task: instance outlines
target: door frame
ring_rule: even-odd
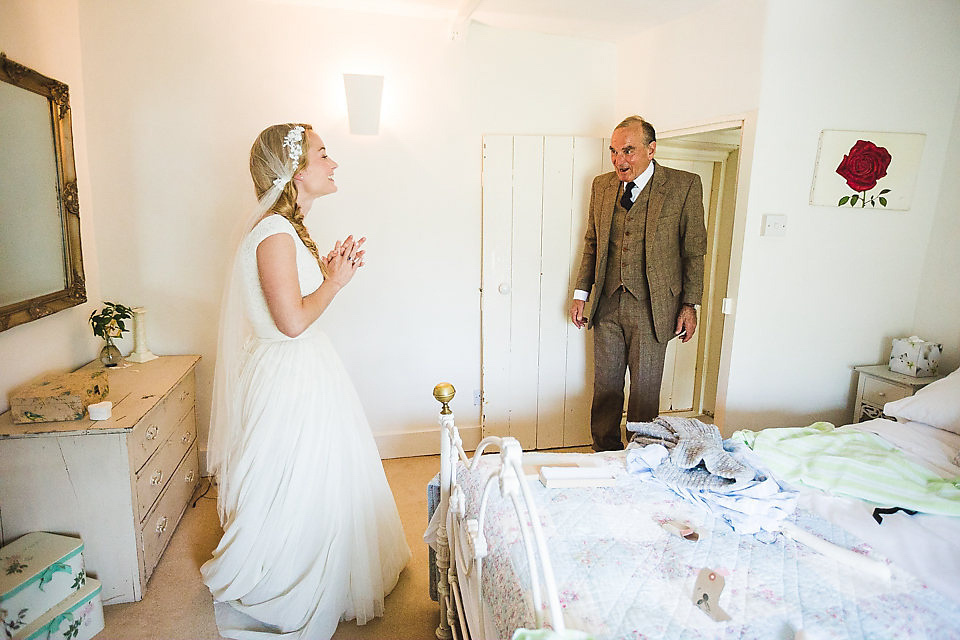
[[[724,321],[718,374],[714,422],[724,436],[728,435],[725,422],[727,396],[730,383],[730,366],[735,349],[734,334],[742,266],[750,181],[755,146],[758,112],[754,110],[718,119],[705,120],[685,127],[663,131],[658,134],[658,139],[666,140],[687,135],[740,127],[741,134],[732,237],[731,242],[729,271],[727,281],[727,297],[732,300],[732,307]],[[731,424],[731,431],[736,426]]]
[[[705,279],[701,308],[697,330],[697,351],[693,376],[693,395],[690,409],[675,409],[667,413],[682,415],[702,415],[704,411],[704,402],[708,380],[711,373],[708,363],[711,341],[718,338],[722,345],[722,336],[715,336],[714,321],[717,298],[715,292],[719,285],[716,273],[718,264],[717,241],[721,221],[730,222],[723,213],[726,202],[728,165],[730,153],[740,147],[731,145],[726,151],[718,145],[716,149],[707,149],[677,145],[670,142],[672,138],[660,139],[665,144],[657,146],[657,158],[668,163],[672,160],[710,163],[712,175],[710,181],[711,190],[708,194],[707,215],[708,252],[707,259],[709,277]],[[732,218],[732,206],[729,213]]]

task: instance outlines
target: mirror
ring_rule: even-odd
[[[68,86],[13,61],[0,51],[0,209],[0,331],[34,320],[85,302],[86,296],[81,253],[79,211]]]

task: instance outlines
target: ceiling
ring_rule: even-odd
[[[552,34],[610,41],[614,42],[652,27],[670,22],[727,0],[286,0],[316,6],[365,12],[449,20],[452,29],[461,29],[468,19],[494,27],[526,30]]]

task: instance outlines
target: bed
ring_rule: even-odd
[[[912,396],[887,405],[885,414],[897,420],[879,419],[837,428],[821,423],[803,429],[736,433],[723,447],[756,448],[747,453],[792,500],[774,533],[733,526],[722,510],[688,498],[636,464],[644,447],[635,443],[626,451],[589,454],[523,452],[513,438],[485,437],[472,457],[465,455],[449,404],[453,386],[439,384],[433,393],[442,404],[440,503],[424,537],[436,548],[441,619],[438,638],[805,638],[960,638],[960,372],[955,372]],[[866,490],[875,501],[853,497],[843,481],[827,486],[817,480],[812,464],[797,464],[790,454],[791,438],[808,445],[832,436],[868,440],[897,457],[906,473],[933,479],[932,497],[875,495],[881,482],[871,478]],[[529,470],[571,464],[609,472],[610,486],[547,488]],[[854,485],[874,463],[866,454],[857,456],[866,467],[841,462],[829,470],[829,478],[844,478]],[[811,460],[837,462],[818,448]],[[773,438],[764,453],[761,438]]]

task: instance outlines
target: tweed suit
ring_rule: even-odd
[[[669,168],[655,163],[653,176],[636,201],[645,203],[645,211],[636,211],[636,204],[625,217],[618,203],[622,185],[615,172],[602,174],[593,180],[584,249],[576,283],[576,289],[591,291],[587,327],[594,329],[595,375],[591,426],[596,450],[622,448],[620,434],[625,370],[628,366],[631,374],[631,400],[628,406],[628,421],[650,421],[658,415],[660,389],[666,344],[673,336],[681,303],[699,304],[702,298],[706,233],[703,220],[702,189],[699,175]],[[611,246],[620,251],[618,276],[626,287],[612,288],[607,282]],[[617,230],[623,236],[615,236],[614,214],[619,214]]]

